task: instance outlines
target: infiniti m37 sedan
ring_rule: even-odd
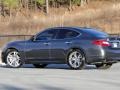
[[[17,41],[8,43],[4,48],[2,52],[2,62],[8,64],[6,65],[13,68],[17,68],[24,64],[32,64],[37,68],[41,68],[45,67],[49,64],[67,64],[69,65],[71,69],[81,69],[86,65],[84,64],[89,64],[96,65],[97,68],[109,68],[114,63],[118,62],[120,59],[120,45],[116,46],[116,44],[110,42],[108,34],[107,34],[103,32],[92,28],[80,27],[56,27],[52,28],[49,28],[34,36],[28,40],[22,41]]]

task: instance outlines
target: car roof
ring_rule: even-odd
[[[54,27],[52,28],[48,28],[51,29],[74,29],[80,31],[86,30],[87,32],[89,30],[94,31],[103,32],[101,30],[93,28],[87,27]]]
[[[51,29],[74,29],[83,30],[88,29],[92,29],[94,28],[82,27],[54,27],[52,28],[48,28]]]
[[[104,33],[106,32],[103,32],[99,29],[87,27],[54,27],[52,28],[47,28],[50,29],[73,29],[78,31],[89,32],[95,32],[98,33],[96,32],[101,33],[99,32]]]

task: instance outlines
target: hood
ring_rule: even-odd
[[[21,45],[25,44],[25,42],[29,41],[27,40],[20,40],[18,41],[12,41],[7,44],[8,45]]]

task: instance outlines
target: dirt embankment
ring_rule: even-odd
[[[35,13],[31,12],[30,15],[26,16],[24,11],[21,13],[18,12],[15,17],[4,17],[6,18],[1,17],[0,22],[0,28],[1,34],[34,34],[45,28],[49,27],[62,26],[76,26],[89,27],[100,28],[104,31],[110,33],[120,33],[120,2],[98,1],[96,2],[92,2],[86,6],[82,7],[73,7],[73,11],[69,11],[65,8],[57,8],[59,9],[54,8],[50,9],[50,14],[48,15],[47,16],[41,13]]]

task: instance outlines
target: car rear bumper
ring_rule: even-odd
[[[120,61],[120,49],[114,49],[110,48],[106,50],[106,59],[109,61]]]
[[[92,53],[87,55],[87,60],[88,62],[87,63],[99,63],[99,62],[103,62],[103,63],[115,63],[120,61],[120,49],[112,49],[112,48],[104,47],[104,48],[103,47],[98,47],[98,49],[96,49],[94,48],[95,50],[94,51],[92,51]],[[96,51],[95,51],[96,50]],[[89,53],[90,53],[90,52]]]

